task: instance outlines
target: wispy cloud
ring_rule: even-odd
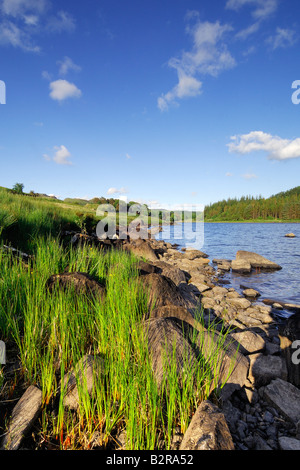
[[[0,23],[0,46],[12,46],[16,48],[19,48],[27,52],[33,52],[37,53],[40,52],[40,47],[34,44],[30,34],[11,21],[5,20]]]
[[[258,176],[256,174],[252,173],[245,173],[247,174],[243,174],[242,177],[247,180],[256,179]]]
[[[59,79],[50,83],[50,96],[53,100],[62,101],[69,98],[79,98],[82,94],[81,90],[77,88],[76,84],[71,83],[66,80]]]
[[[292,139],[283,139],[283,138],[259,131],[252,131],[250,133],[238,136],[238,135],[231,137],[232,142],[227,145],[230,153],[231,152],[237,153],[242,155],[252,153],[252,152],[263,151],[267,153],[268,160],[287,160],[300,157],[300,138]]]
[[[46,80],[51,81],[52,79],[52,78],[51,74],[47,71],[42,71],[42,77]]]
[[[72,59],[70,57],[66,56],[65,56],[63,60],[59,61],[57,61],[57,65],[59,65],[59,75],[61,75],[66,76],[69,71],[73,71],[77,72],[81,71],[81,67],[74,63]]]
[[[198,17],[193,11],[193,15],[189,14],[188,19],[196,20],[196,24],[187,26],[186,31],[192,38],[192,48],[188,51],[184,51],[180,57],[174,57],[169,60],[168,65],[177,71],[178,82],[169,92],[161,95],[158,99],[158,108],[163,111],[167,110],[170,104],[176,103],[176,100],[199,95],[202,91],[202,77],[206,75],[217,76],[224,70],[232,68],[236,65],[235,59],[231,55],[225,42],[226,33],[232,30],[231,26],[227,24],[222,24],[218,21],[213,23],[208,21],[204,22],[199,21]]]
[[[53,148],[53,152],[54,152],[53,156],[49,156],[48,154],[43,154],[43,158],[47,161],[54,161],[56,164],[61,165],[72,165],[72,163],[70,159],[71,158],[71,154],[67,148],[63,145],[59,145],[61,146],[56,146]]]
[[[123,187],[119,189],[115,188],[116,187],[112,187],[108,189],[107,194],[107,195],[120,194],[127,194],[129,192],[127,188]]]
[[[235,37],[239,40],[240,39],[244,40],[258,32],[266,20],[270,18],[276,11],[278,7],[279,0],[228,0],[225,7],[229,9],[233,10],[237,12],[243,7],[248,6],[251,10],[251,15],[254,21],[247,27],[238,32]]]
[[[56,33],[65,31],[70,32],[75,29],[75,20],[68,12],[62,11],[48,15],[53,5],[50,0],[0,0],[0,11],[2,18],[0,25],[0,45],[11,46],[21,49],[28,52],[33,52],[37,53],[41,51],[41,47],[36,42],[35,37],[42,32]]]
[[[262,22],[258,21],[252,24],[248,27],[240,31],[236,34],[236,38],[238,39],[242,39],[242,40],[246,39],[250,36],[254,34],[259,30],[261,23]]]
[[[247,5],[249,6],[253,6],[252,15],[256,20],[264,19],[268,17],[276,11],[278,7],[278,0],[228,0],[226,4],[226,9],[231,9],[237,11],[241,8]]]
[[[31,14],[41,14],[45,12],[49,5],[48,0],[1,0],[0,5],[1,12],[5,15],[9,15],[16,18],[21,17],[26,18],[26,15]]]
[[[266,41],[271,47],[274,50],[279,48],[283,48],[291,46],[295,44],[297,40],[295,31],[287,28],[288,29],[277,27],[276,32],[273,36],[269,36]]]
[[[48,20],[46,26],[46,30],[52,33],[70,32],[74,31],[76,26],[76,22],[73,16],[67,12],[65,11],[60,11],[55,15],[51,16]]]

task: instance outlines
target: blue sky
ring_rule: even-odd
[[[300,163],[300,84],[299,48],[300,42],[298,2],[293,0],[108,0],[0,0],[0,79],[3,83],[0,108],[0,136],[1,186],[12,187],[17,181],[24,184],[24,190],[53,194],[61,198],[71,197],[92,198],[96,196],[121,197],[154,204],[208,204],[225,198],[249,195],[266,197],[299,185]]]

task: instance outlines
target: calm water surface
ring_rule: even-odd
[[[231,285],[240,292],[240,284],[259,290],[262,298],[270,298],[287,302],[300,304],[300,224],[277,223],[204,223],[204,238],[196,244],[188,242],[195,237],[195,224],[187,223],[165,228],[156,238],[176,243],[181,247],[191,246],[208,254],[210,261],[215,258],[234,259],[238,250],[245,250],[255,252],[282,266],[282,271],[253,273],[246,275],[231,273],[227,273],[224,278],[229,280]],[[295,234],[296,238],[288,238],[284,235],[291,232]]]

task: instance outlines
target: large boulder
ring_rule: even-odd
[[[182,270],[163,261],[154,261],[153,264],[157,269],[156,273],[157,272],[159,272],[165,276],[171,279],[177,286],[182,283],[186,283],[186,276],[184,272]]]
[[[180,291],[174,282],[169,278],[163,275],[156,273],[152,273],[140,277],[139,282],[141,287],[148,295],[148,309],[150,310],[155,307],[161,307],[159,306],[169,305],[186,306],[186,302],[180,292]]]
[[[172,318],[176,320],[180,323],[184,322],[197,329],[201,328],[200,323],[195,320],[195,319],[188,309],[184,307],[173,305],[166,305],[164,306],[158,307],[151,311],[151,319],[158,318]]]
[[[138,257],[146,260],[147,261],[157,261],[158,257],[154,249],[153,249],[149,240],[145,240],[141,239],[133,240],[127,241],[123,244],[123,249],[127,251],[132,253]]]
[[[210,392],[217,390],[223,400],[227,400],[231,396],[234,391],[243,387],[247,380],[250,362],[248,358],[239,352],[239,343],[229,336],[225,337],[220,333],[216,332],[212,332],[203,328],[202,334],[197,338],[197,346],[201,354],[204,358],[207,364],[210,364],[212,370],[214,370],[214,375],[210,387]]]
[[[177,320],[173,318],[156,318],[145,321],[144,325],[151,362],[154,377],[158,387],[161,391],[164,387],[168,388],[170,366],[175,360],[176,376],[180,387],[185,380],[190,380],[193,375],[193,371],[199,366],[198,360],[195,351],[183,333],[183,326],[180,326]]]
[[[184,436],[179,449],[180,451],[187,450],[191,451],[202,450],[234,450],[234,444],[224,415],[215,404],[212,403],[208,400],[204,400],[200,405],[196,411]]]
[[[279,265],[256,253],[242,250],[238,250],[236,254],[236,260],[239,261],[244,261],[250,263],[251,267],[254,268],[259,268],[269,270],[279,270],[283,268]]]
[[[104,298],[105,294],[105,287],[86,273],[78,272],[73,272],[69,273],[65,272],[63,273],[57,274],[50,276],[46,283],[46,286],[49,292],[53,292],[57,287],[63,290],[70,289],[74,289],[75,293],[89,295],[91,294],[102,299]]]

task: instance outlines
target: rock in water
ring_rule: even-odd
[[[231,263],[231,267],[232,271],[240,273],[250,273],[251,271],[251,264],[246,260],[241,259],[237,260],[232,260]]]
[[[279,265],[256,253],[242,250],[239,250],[236,254],[236,260],[241,261],[241,260],[246,261],[250,264],[252,268],[260,268],[270,270],[279,270],[283,268]]]

